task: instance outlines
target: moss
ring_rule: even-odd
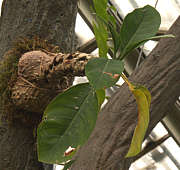
[[[2,61],[0,63],[0,103],[1,109],[3,113],[3,119],[7,119],[11,122],[14,118],[18,118],[15,116],[15,112],[17,112],[17,109],[13,107],[13,105],[11,101],[11,89],[16,81],[17,77],[18,65],[19,60],[22,55],[23,54],[27,52],[37,50],[41,50],[43,49],[47,51],[52,53],[56,53],[59,52],[59,47],[49,44],[47,40],[44,40],[37,37],[35,37],[31,39],[23,38],[19,38],[14,44],[13,48],[6,52],[3,57]]]

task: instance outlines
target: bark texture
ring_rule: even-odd
[[[5,52],[11,48],[14,41],[15,41],[20,37],[26,37],[30,38],[36,36],[40,37],[47,40],[55,45],[60,46],[61,52],[70,52],[74,51],[74,39],[75,35],[74,30],[77,11],[77,0],[50,0],[20,0],[3,0],[2,11],[0,21],[0,60]],[[0,125],[0,170],[45,170],[41,163],[37,161],[36,147],[35,138],[33,134],[34,127],[31,128],[23,124],[18,122],[14,125],[8,126],[6,122],[2,121]],[[24,110],[22,109],[19,111],[24,112]]]
[[[12,46],[12,42],[20,36],[25,37],[32,37],[36,35],[48,40],[52,43],[60,46],[62,52],[72,52],[74,49],[74,31],[75,19],[77,11],[77,0],[20,0],[4,0],[2,11],[2,15],[0,19],[0,58]],[[96,127],[88,142],[79,151],[76,158],[77,159],[72,168],[74,170],[114,170],[119,169],[124,170],[128,169],[133,159],[123,159],[129,146],[137,119],[137,108],[135,100],[129,91],[126,85],[123,85],[104,108],[99,116]],[[180,17],[169,32],[177,36],[175,39],[167,39],[161,40],[159,44],[144,63],[135,71],[131,77],[132,81],[142,84],[148,87],[152,93],[151,120],[147,135],[161,118],[168,113],[179,95],[179,81],[180,49],[179,43],[180,39]],[[18,122],[14,125],[8,126],[5,121],[0,124],[0,170],[44,170],[42,164],[37,161],[35,138],[33,131],[34,127],[30,128]],[[61,55],[47,61],[48,65],[43,73],[49,83],[53,78],[55,71],[62,70],[61,63],[61,57],[66,57]],[[16,98],[19,94],[15,93],[14,103],[17,104]],[[22,74],[25,71],[33,71],[26,69],[18,73]],[[31,112],[32,107],[25,108]],[[33,77],[23,77],[26,79],[28,78],[33,79]],[[60,67],[55,67],[58,62]],[[66,71],[65,71],[61,74],[62,77]],[[40,65],[42,61],[37,61]],[[25,110],[21,109],[22,113]],[[18,69],[24,69],[23,67]]]
[[[74,35],[75,37],[74,30],[75,22],[77,11],[77,0],[65,0],[67,1],[59,0],[50,0],[52,1],[44,0],[43,1],[37,0],[20,0],[22,1],[14,0],[3,0],[1,15],[0,26],[0,56],[2,57],[5,51],[6,51],[12,46],[12,42],[20,36],[25,37],[31,37],[35,35],[39,36],[41,38],[49,40],[55,45],[59,45],[61,49],[61,52],[71,52],[74,48]]]
[[[128,150],[133,133],[137,120],[137,108],[135,100],[125,84],[112,96],[112,97],[99,115],[94,131],[86,144],[80,149],[75,158],[76,160],[71,169],[74,170],[128,170],[133,158],[126,159],[124,158]],[[162,39],[146,60],[142,64],[130,77],[130,80],[146,86],[150,91],[152,95],[152,102],[150,111],[151,117],[147,136],[153,128],[167,113],[171,113],[172,107],[180,94],[180,90],[179,86],[180,82],[180,44],[180,16],[168,32],[176,36],[176,38]]]

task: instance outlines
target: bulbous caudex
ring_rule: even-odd
[[[17,80],[11,90],[11,98],[14,105],[19,109],[25,110],[29,112],[42,113],[50,101],[59,93],[70,87],[72,84],[75,76],[85,76],[85,66],[89,59],[93,58],[94,56],[84,53],[76,52],[72,54],[52,53],[43,50],[41,51],[31,51],[23,54],[19,61],[18,65],[18,69]]]

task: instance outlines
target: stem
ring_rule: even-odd
[[[130,90],[133,91],[134,87],[130,82],[126,76],[124,75],[126,74],[121,74],[121,76],[123,79],[128,85]]]
[[[143,45],[140,50],[140,51],[136,65],[135,69],[139,67],[140,62],[142,55],[144,47],[144,45]]]
[[[157,8],[158,0],[156,0],[155,6],[155,10]]]

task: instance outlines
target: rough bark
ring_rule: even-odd
[[[127,170],[134,158],[125,159],[125,156],[128,150],[132,136],[137,120],[137,108],[135,100],[125,84],[112,96],[112,97],[99,115],[94,131],[88,141],[80,150],[75,157],[76,161],[73,165],[71,169],[76,170]],[[166,39],[162,39],[157,46],[139,68],[130,76],[130,80],[146,86],[151,91],[152,97],[152,102],[150,111],[151,119],[147,135],[148,135],[153,128],[167,113],[171,113],[172,108],[180,93],[179,85],[180,81],[179,77],[180,73],[180,44],[179,46],[180,38],[180,16],[169,31],[169,33],[175,34],[176,38]]]
[[[50,1],[46,0],[42,1],[38,0],[23,0],[19,1],[15,0],[14,1],[10,0],[4,0],[2,7],[0,25],[0,56],[2,57],[5,51],[11,47],[13,42],[20,36],[25,37],[31,37],[37,35],[42,38],[48,40],[52,43],[60,46],[62,52],[71,52],[74,48],[74,28],[77,10],[77,0],[65,0],[67,1],[59,0],[54,0]]]
[[[17,38],[22,37],[26,37],[30,38],[36,36],[43,38],[48,40],[55,45],[59,45],[62,52],[72,52],[74,49],[74,32],[75,20],[77,12],[77,0],[50,0],[52,1],[46,0],[20,0],[3,0],[2,12],[0,20],[0,57],[1,59],[5,52],[12,47],[13,42],[17,40]],[[0,170],[42,170],[44,169],[41,163],[37,161],[36,147],[35,138],[33,134],[34,127],[31,128],[23,124],[18,122],[14,125],[8,126],[6,122],[2,121],[0,125]]]
[[[4,0],[2,12],[2,16],[0,20],[0,58],[12,46],[12,42],[20,36],[30,37],[37,35],[42,38],[50,40],[53,44],[60,45],[62,52],[70,52],[74,50],[74,26],[77,9],[77,0],[50,0],[52,1],[44,0],[20,0]],[[137,119],[137,110],[136,103],[126,85],[123,85],[104,108],[98,119],[96,127],[87,144],[81,148],[77,155],[76,161],[72,168],[74,170],[92,170],[109,169],[113,170],[118,169],[127,170],[134,159],[123,159],[126,153],[130,143],[132,135]],[[178,45],[180,40],[180,20],[179,18],[170,31],[176,36],[176,39],[168,39],[162,40],[141,67],[135,71],[131,77],[132,81],[146,85],[150,90],[153,97],[151,109],[151,121],[147,135],[157,123],[166,113],[170,112],[173,105],[178,95],[178,85],[180,81],[178,78],[178,68],[180,61],[180,46]],[[33,135],[33,128],[27,127],[20,123],[12,126],[7,126],[6,122],[2,122],[0,126],[0,169],[5,170],[44,170],[42,164],[37,161],[35,138]]]

